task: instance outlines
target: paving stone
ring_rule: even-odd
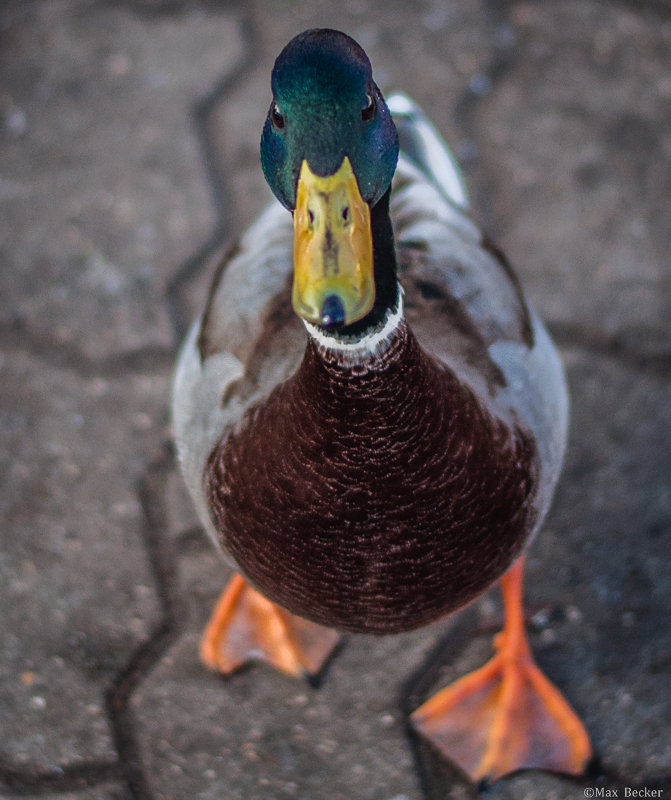
[[[0,753],[10,763],[44,769],[89,759],[115,760],[103,695],[140,643],[149,638],[160,617],[152,573],[141,537],[143,519],[135,488],[159,432],[166,434],[161,388],[166,391],[166,376],[128,375],[121,382],[100,377],[80,378],[75,373],[52,368],[47,361],[19,351],[2,359],[2,424],[0,428],[3,483],[0,492],[0,513],[3,517],[0,598],[3,647],[0,653],[0,703],[3,732]]]
[[[197,658],[197,644],[206,614],[217,596],[202,597],[202,584],[221,587],[224,573],[220,563],[209,562],[201,555],[192,557],[191,571],[198,596],[190,605],[194,611],[188,630],[135,692],[132,705],[143,767],[155,798],[194,796],[202,798],[309,798],[390,800],[395,797],[417,800],[421,797],[397,704],[400,681],[420,662],[427,647],[435,642],[436,634],[429,631],[394,638],[350,637],[327,671],[321,686],[317,690],[302,682],[284,677],[259,664],[225,679],[205,673]]]
[[[192,105],[235,66],[243,53],[237,14],[225,12],[212,13],[195,6],[178,14],[151,18],[112,4],[68,0],[62,3],[10,3],[3,13],[3,112],[0,199],[0,238],[4,240],[1,319],[27,319],[32,329],[67,343],[77,343],[88,356],[101,357],[113,350],[128,350],[151,344],[171,344],[173,336],[162,295],[166,280],[209,234],[215,221],[202,155],[189,112]]]
[[[490,210],[496,233],[519,272],[532,300],[546,320],[588,325],[604,335],[619,337],[642,351],[668,352],[671,336],[668,320],[671,309],[668,256],[671,245],[671,218],[664,198],[671,196],[671,172],[663,167],[671,157],[671,78],[663,67],[671,47],[671,18],[650,12],[643,14],[632,5],[574,1],[556,4],[512,3],[510,13],[516,35],[515,46],[510,50],[508,67],[479,108],[474,124],[482,158],[478,207]]]
[[[668,782],[671,771],[671,632],[664,609],[671,607],[671,585],[663,542],[671,531],[671,490],[667,476],[671,473],[671,407],[668,402],[670,380],[624,367],[614,359],[599,362],[585,353],[570,352],[569,363],[574,399],[571,445],[566,473],[556,502],[565,526],[559,550],[554,550],[560,536],[554,538],[549,562],[569,564],[567,578],[576,588],[570,600],[583,615],[584,633],[576,655],[577,673],[570,683],[577,687],[576,703],[586,708],[586,719],[606,773],[645,785],[645,778],[665,776]],[[545,559],[547,555],[540,541],[536,552]],[[565,559],[555,561],[555,554],[565,553]]]

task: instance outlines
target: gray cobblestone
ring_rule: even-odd
[[[128,10],[69,0],[64,3],[13,3],[4,25],[5,125],[2,172],[5,206],[0,227],[12,268],[3,270],[1,279],[5,304],[3,318],[28,320],[33,331],[48,335],[61,344],[74,344],[90,357],[103,357],[115,350],[129,350],[150,344],[171,345],[173,336],[162,295],[168,278],[210,231],[215,221],[202,159],[189,115],[191,105],[240,60],[243,48],[235,15],[213,15],[196,8],[173,18],[143,18]]]
[[[671,194],[671,172],[661,166],[671,159],[671,78],[662,66],[671,44],[671,19],[654,19],[623,5],[573,2],[550,5],[517,3],[511,11],[518,35],[509,70],[477,110],[477,129],[487,134],[482,140],[484,186],[498,235],[540,312],[563,329],[582,325],[602,337],[615,337],[643,351],[669,351],[671,296],[668,253],[671,246],[671,230],[659,203]],[[518,199],[514,204],[508,203],[511,191]]]

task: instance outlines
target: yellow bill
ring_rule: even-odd
[[[364,317],[372,308],[375,298],[372,239],[369,207],[362,198],[349,159],[345,157],[339,169],[330,176],[320,177],[312,173],[306,159],[302,162],[297,188],[296,207],[294,211],[294,277],[292,299],[294,310],[303,319],[319,325],[350,324]]]

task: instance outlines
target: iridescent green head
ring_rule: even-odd
[[[351,164],[363,198],[371,207],[383,195],[391,182],[398,156],[398,137],[388,109],[380,91],[373,80],[370,62],[362,48],[346,34],[330,29],[307,30],[289,42],[276,60],[271,79],[273,100],[263,131],[261,143],[261,158],[265,177],[277,198],[289,209],[295,208],[296,186],[304,158],[315,175],[326,176],[335,173],[347,155]]]
[[[294,258],[295,265],[294,308],[304,319],[321,324],[348,324],[362,318],[371,308],[375,297],[369,212],[390,187],[398,156],[398,137],[391,115],[373,78],[370,62],[362,48],[346,34],[330,29],[313,29],[298,35],[285,47],[276,60],[271,79],[273,98],[261,138],[261,159],[266,180],[281,203],[294,212],[295,235]]]

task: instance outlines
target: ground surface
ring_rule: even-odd
[[[411,800],[474,797],[472,788],[407,733],[405,715],[436,687],[484,661],[500,614],[495,591],[454,620],[390,640],[351,636],[317,689],[256,666],[225,682],[201,668],[196,652],[199,633],[226,574],[200,530],[173,464],[167,408],[171,365],[188,320],[202,303],[211,251],[242,228],[269,197],[258,164],[258,137],[269,100],[268,75],[274,57],[293,34],[311,25],[341,27],[365,45],[383,87],[403,87],[425,106],[462,158],[480,219],[516,265],[532,302],[548,322],[566,361],[574,401],[569,457],[551,516],[531,551],[527,588],[532,643],[540,663],[584,717],[599,758],[589,779],[575,781],[537,773],[512,776],[489,790],[495,800],[578,800],[587,789],[671,789],[671,482],[671,3],[574,0],[553,3],[464,0],[231,3],[166,0],[12,0],[0,9],[0,318],[1,354],[0,796],[68,800],[164,800],[203,799]]]

